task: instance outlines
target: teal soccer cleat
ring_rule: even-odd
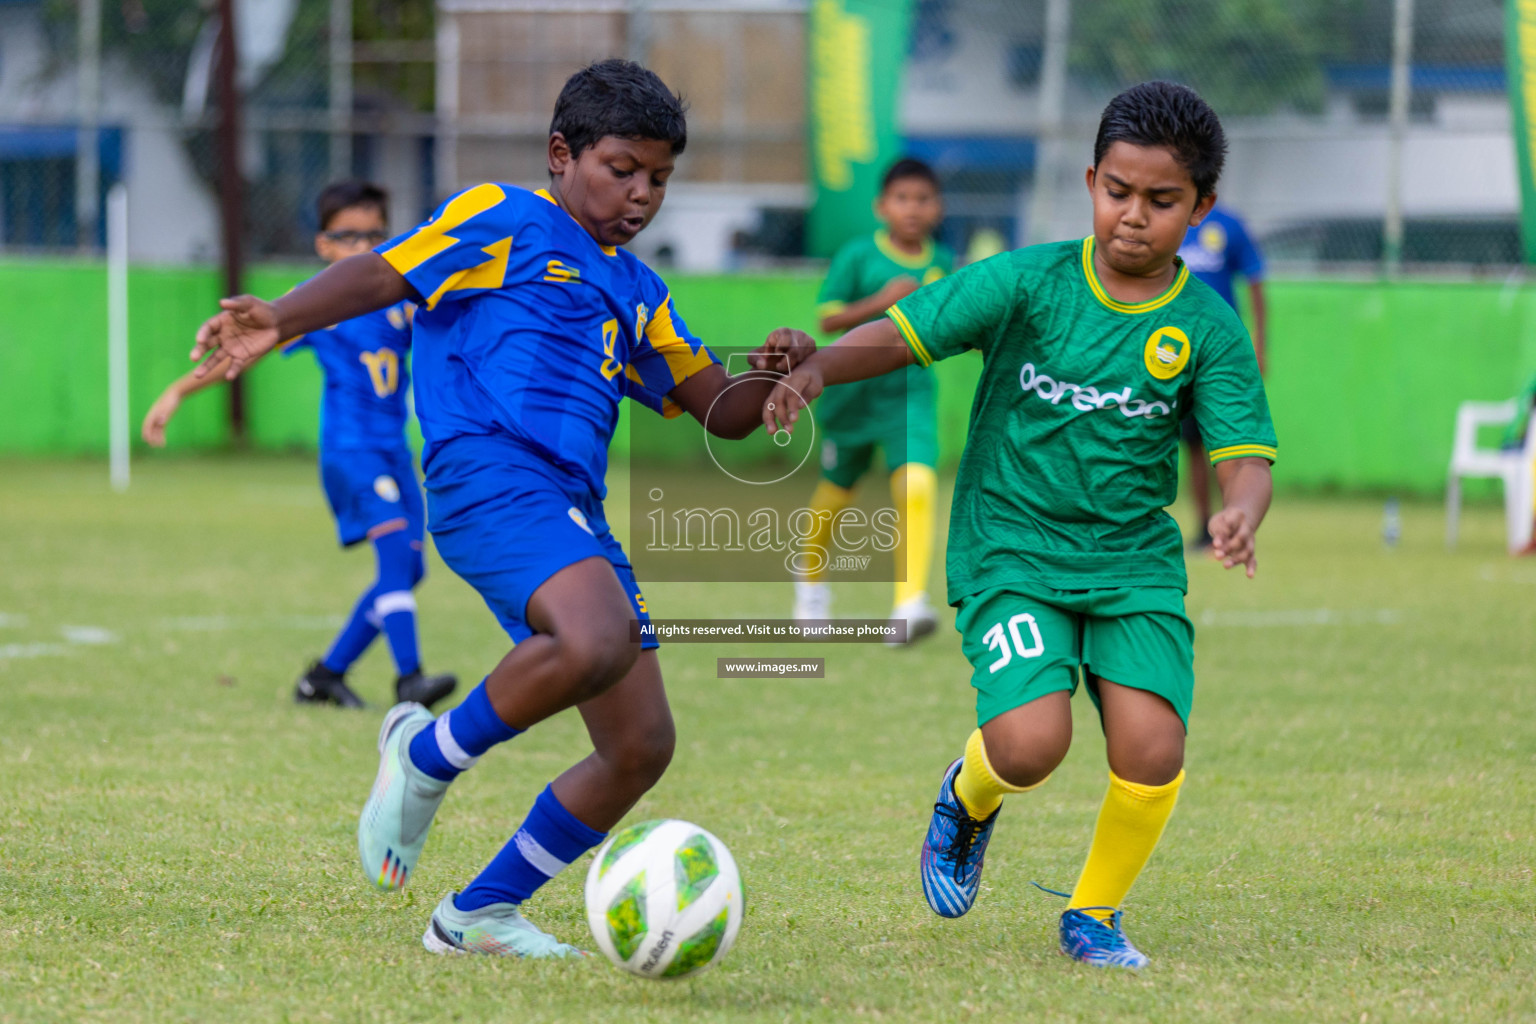
[[[948,918],[958,918],[970,910],[978,893],[985,852],[1001,808],[983,821],[977,821],[966,810],[955,793],[953,783],[964,759],[956,759],[946,770],[921,852],[920,869],[924,895],[933,912]]]
[[[1060,946],[1062,954],[1093,966],[1110,967],[1139,968],[1149,965],[1149,959],[1132,945],[1121,927],[1121,910],[1095,907],[1088,910],[1113,910],[1108,924],[1085,912],[1085,908],[1070,909],[1063,913],[1060,922]]]
[[[515,903],[496,903],[468,912],[458,910],[454,903],[454,894],[448,894],[436,908],[423,938],[423,945],[428,951],[439,954],[472,953],[524,958],[584,957],[590,955],[574,946],[563,943],[524,919]]]
[[[378,888],[389,890],[405,888],[413,872],[435,813],[450,783],[425,775],[411,763],[408,750],[411,739],[423,729],[433,727],[433,717],[420,703],[399,703],[386,714],[379,736],[380,764],[372,791],[359,816],[358,846],[363,872]]]

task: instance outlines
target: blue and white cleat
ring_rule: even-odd
[[[1149,964],[1150,959],[1134,947],[1126,936],[1120,924],[1122,911],[1107,907],[1069,909],[1060,918],[1060,947],[1063,954],[1081,962],[1102,967],[1142,968]],[[1084,910],[1112,910],[1110,922],[1106,924]]]
[[[406,702],[395,705],[385,716],[379,735],[380,766],[371,793],[359,816],[358,847],[363,873],[377,887],[388,890],[405,888],[411,878],[437,808],[450,784],[423,774],[410,760],[408,749],[411,739],[423,729],[433,727],[434,717],[421,704]]]
[[[423,945],[428,951],[440,954],[477,953],[509,957],[534,958],[583,957],[590,955],[584,951],[560,941],[524,919],[515,903],[496,903],[468,912],[458,910],[454,903],[454,894],[448,894],[435,909],[423,938]]]
[[[953,783],[964,758],[954,761],[945,772],[921,854],[921,876],[924,895],[930,907],[941,916],[953,919],[964,915],[972,906],[978,893],[985,852],[1001,807],[984,821],[978,821],[968,813],[955,793]]]

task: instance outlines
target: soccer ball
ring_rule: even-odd
[[[732,946],[740,928],[744,907],[742,883],[734,859],[723,843],[708,831],[686,821],[667,819],[638,823],[612,835],[594,856],[584,887],[588,922],[597,945],[614,964],[628,972],[648,978],[678,978],[701,971],[721,959]]]

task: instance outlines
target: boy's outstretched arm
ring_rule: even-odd
[[[921,283],[907,274],[890,280],[877,292],[860,300],[848,303],[836,312],[822,317],[819,324],[822,333],[833,334],[849,330],[883,314],[889,307],[919,288]]]
[[[1212,538],[1212,555],[1227,568],[1245,565],[1248,578],[1253,578],[1257,568],[1255,534],[1269,507],[1272,493],[1271,467],[1268,460],[1260,457],[1226,459],[1216,464],[1215,472],[1222,497],[1223,508],[1209,519],[1208,528]]]
[[[825,386],[866,379],[901,369],[915,361],[912,353],[896,326],[888,319],[882,318],[858,327],[846,334],[833,345],[819,350],[776,385],[760,408],[760,421],[771,434],[783,428],[792,431],[800,411],[820,394]]]
[[[166,426],[178,410],[183,400],[193,393],[223,382],[223,377],[212,374],[198,377],[194,370],[175,380],[165,389],[148,410],[141,426],[141,435],[144,441],[153,447],[164,447]]]
[[[271,303],[246,294],[221,300],[222,311],[200,326],[190,358],[195,361],[211,356],[191,372],[199,379],[218,375],[231,380],[282,340],[318,330],[413,297],[413,292],[405,278],[377,253],[367,252],[334,263],[319,275]]]
[[[763,403],[776,383],[816,351],[815,341],[805,332],[788,328],[778,328],[769,334],[764,343],[748,355],[748,363],[753,369],[731,377],[718,363],[689,377],[670,392],[669,397],[700,422],[713,435],[734,440],[745,438],[756,429]]]

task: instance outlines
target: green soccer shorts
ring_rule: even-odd
[[[1031,584],[1013,584],[981,591],[962,600],[955,623],[962,636],[962,649],[972,665],[979,725],[1055,690],[1075,693],[1083,670],[1114,683],[1155,693],[1171,703],[1187,729],[1193,694],[1193,625],[1184,610],[1184,594],[1175,587],[1130,587],[1067,592]],[[1090,683],[1090,696],[1098,707],[1099,693]]]
[[[900,466],[914,462],[936,469],[938,451],[936,418],[932,393],[909,397],[904,415],[884,417],[885,423],[863,423],[856,429],[839,429],[832,425],[822,432],[821,461],[822,476],[839,487],[851,490],[871,466],[877,446],[883,451],[887,472],[893,472]]]
[[[847,440],[829,432],[823,435],[821,458],[822,476],[843,489],[852,489],[871,466],[877,446],[883,451],[887,470],[893,472],[900,466],[915,462],[936,469],[937,457],[937,444],[932,432],[918,430],[896,429],[876,440]]]

